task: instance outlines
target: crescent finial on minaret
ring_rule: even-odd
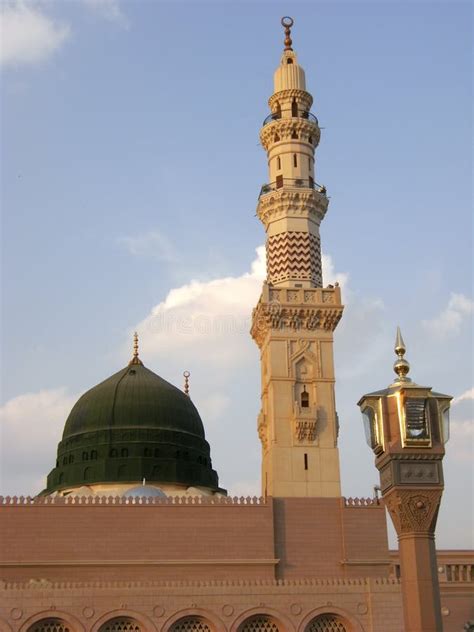
[[[291,28],[294,24],[294,20],[289,16],[285,16],[281,18],[281,23],[285,30],[285,38],[284,42],[285,46],[284,50],[292,50]]]

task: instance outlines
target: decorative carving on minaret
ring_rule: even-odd
[[[290,279],[301,279],[310,280],[314,286],[322,286],[321,254],[320,237],[306,232],[298,232],[288,231],[269,237],[267,243],[268,279],[271,284]]]

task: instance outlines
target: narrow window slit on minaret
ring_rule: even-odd
[[[304,453],[304,469],[307,470],[308,470],[308,454],[306,453]]]
[[[301,394],[301,407],[309,407],[309,394],[306,390],[306,386],[304,386],[304,389],[302,393]]]
[[[293,98],[291,109],[292,115],[292,117],[297,117],[298,115],[298,107],[296,102]]]
[[[279,157],[277,157],[277,169],[280,170],[281,170],[281,158]]]
[[[295,153],[293,156],[293,163],[294,167],[297,167],[297,156]]]

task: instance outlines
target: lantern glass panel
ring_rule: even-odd
[[[370,448],[373,449],[377,446],[377,442],[376,421],[374,409],[370,407],[366,407],[362,412],[366,441]]]
[[[443,439],[444,443],[447,443],[449,439],[450,433],[450,408],[448,407],[442,411],[442,427]]]

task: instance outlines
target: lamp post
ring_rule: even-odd
[[[393,367],[398,378],[386,389],[364,395],[358,403],[362,411],[367,442],[375,454],[375,464],[380,474],[381,493],[398,535],[405,628],[405,632],[442,632],[440,600],[434,534],[444,484],[442,466],[446,443],[449,437],[449,408],[452,397],[435,392],[429,387],[420,386],[407,377],[410,366],[404,357],[406,350],[401,334],[398,328],[395,346],[396,360]]]

